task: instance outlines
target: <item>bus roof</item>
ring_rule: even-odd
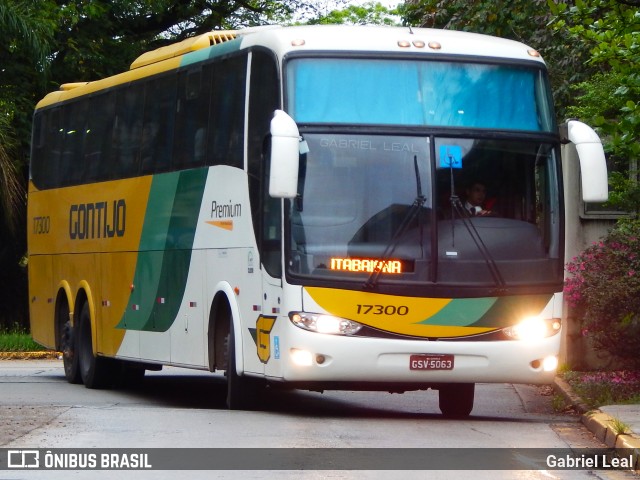
[[[281,56],[293,51],[340,51],[429,53],[443,55],[460,55],[476,57],[506,58],[516,60],[533,60],[544,63],[537,51],[519,42],[491,36],[460,31],[405,27],[371,26],[317,25],[311,26],[284,27],[254,30],[242,38],[242,47],[257,45],[267,46]],[[243,30],[237,33],[242,36]]]
[[[317,25],[292,27],[270,26],[258,27],[232,31],[214,31],[142,54],[131,65],[131,70],[107,78],[90,82],[67,83],[60,86],[60,90],[50,93],[37,104],[36,109],[40,108],[169,70],[226,52],[259,46],[271,49],[279,59],[292,52],[309,52],[398,53],[424,54],[436,58],[440,56],[458,56],[486,58],[502,58],[515,60],[544,62],[537,51],[519,42],[490,36],[466,32],[420,28],[375,26]]]

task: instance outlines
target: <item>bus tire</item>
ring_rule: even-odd
[[[105,388],[109,386],[113,383],[114,375],[114,363],[111,359],[95,356],[93,353],[93,346],[90,313],[88,302],[84,302],[81,309],[78,326],[78,331],[77,346],[80,376],[86,388],[93,389]]]
[[[77,328],[74,327],[69,319],[69,314],[68,307],[64,306],[61,310],[59,317],[59,321],[66,319],[61,325],[59,331],[59,348],[62,353],[64,372],[66,380],[70,383],[74,384],[78,384],[82,383],[79,366],[77,347]]]
[[[439,391],[439,407],[443,415],[450,418],[463,418],[469,416],[473,408],[475,388],[475,383],[445,384],[440,386]]]
[[[233,325],[231,324],[227,335],[225,339],[225,345],[227,356],[227,369],[225,374],[227,379],[227,392],[226,405],[229,410],[250,410],[254,409],[257,403],[257,398],[260,392],[257,380],[244,376],[238,375],[236,369],[235,337]]]

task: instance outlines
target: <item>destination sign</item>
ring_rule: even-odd
[[[406,262],[395,259],[383,260],[371,258],[341,258],[335,257],[330,259],[330,270],[354,272],[355,273],[373,273],[377,272],[385,274],[399,274],[406,273]]]

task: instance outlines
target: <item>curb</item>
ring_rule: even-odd
[[[0,352],[0,360],[20,360],[43,359],[58,359],[62,358],[62,353],[53,351],[37,351],[35,352]]]
[[[637,435],[637,432],[629,433],[616,433],[614,426],[616,419],[598,409],[592,409],[585,404],[573,391],[570,385],[563,378],[556,377],[554,383],[554,388],[556,392],[563,396],[566,402],[580,413],[581,417],[581,423],[590,431],[594,434],[596,438],[609,448],[616,449],[619,455],[627,457],[632,456],[633,467],[630,469],[640,473],[640,439]]]

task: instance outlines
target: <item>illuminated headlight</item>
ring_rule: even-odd
[[[508,337],[519,340],[539,340],[554,335],[560,331],[561,325],[560,319],[545,319],[537,317],[531,317],[523,320],[518,324],[504,329],[503,331]]]
[[[289,317],[293,324],[303,329],[320,333],[339,335],[355,335],[362,327],[362,325],[354,321],[338,317],[328,315],[303,312],[290,312]]]

